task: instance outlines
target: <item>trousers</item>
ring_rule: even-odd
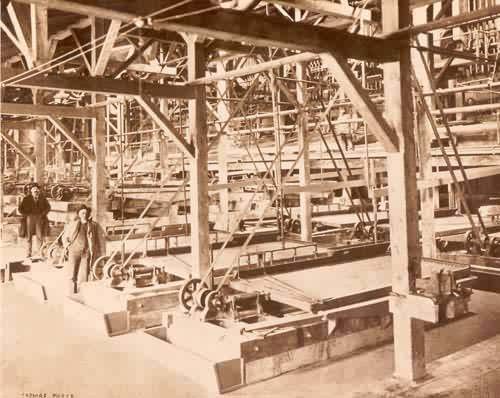
[[[81,283],[88,281],[89,269],[90,262],[91,258],[89,250],[72,250],[70,249],[68,253],[67,273],[68,285],[68,293],[73,294],[78,293],[80,289]]]
[[[44,243],[44,233],[41,219],[39,215],[31,215],[27,217],[27,234],[26,241],[27,245],[26,252],[27,257],[31,257],[33,252],[33,237],[36,236],[37,240],[38,247],[37,249],[39,253],[41,248]]]

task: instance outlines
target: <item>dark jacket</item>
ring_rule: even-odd
[[[36,203],[31,193],[22,199],[18,209],[20,214],[26,218],[26,236],[32,236],[36,234],[41,232],[42,236],[47,236],[49,224],[47,215],[51,208],[49,203],[43,195],[40,195],[38,200]]]

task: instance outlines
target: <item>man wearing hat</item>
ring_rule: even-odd
[[[25,219],[21,222],[25,222],[25,231],[23,231],[27,240],[27,250],[26,254],[29,259],[32,255],[32,248],[33,236],[36,235],[40,249],[41,248],[48,233],[49,222],[47,216],[50,210],[50,204],[41,192],[40,186],[35,183],[31,185],[29,193],[23,198],[18,208],[19,212]]]
[[[105,254],[105,235],[103,230],[96,222],[91,219],[90,214],[91,210],[87,206],[83,205],[78,209],[76,219],[68,224],[63,234],[62,239],[63,245],[68,252],[68,265],[66,266],[69,279],[69,294],[78,293],[82,282],[88,281],[89,269],[94,260]]]

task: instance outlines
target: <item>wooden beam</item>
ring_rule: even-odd
[[[80,141],[64,124],[62,120],[55,117],[49,116],[48,118],[53,125],[78,149],[89,161],[93,162],[95,161],[95,157],[94,153],[83,144]]]
[[[210,244],[209,235],[209,209],[208,204],[209,200],[208,189],[208,147],[207,126],[206,95],[205,86],[197,87],[197,94],[195,98],[188,102],[189,123],[189,129],[191,133],[194,147],[194,156],[190,161],[189,169],[190,179],[191,235],[191,241],[192,273],[193,277],[202,278],[206,276],[210,266],[209,248]],[[188,78],[192,80],[204,76],[206,68],[206,58],[203,44],[197,41],[197,37],[187,36]]]
[[[423,180],[418,180],[418,189],[423,189],[440,186],[447,185],[453,182],[453,180],[449,172],[447,171],[445,172],[433,173],[429,179]],[[492,166],[490,167],[480,167],[467,169],[467,178],[470,180],[500,175],[500,166]],[[463,176],[458,173],[457,178],[457,182],[463,182]]]
[[[400,50],[399,62],[383,64],[385,108],[386,116],[397,132],[399,141],[399,152],[387,154],[387,167],[389,183],[389,213],[391,237],[392,291],[395,296],[408,296],[416,291],[416,279],[421,276],[417,200],[418,196],[416,176],[417,172],[415,143],[413,133],[413,102],[410,69],[411,65],[410,47]],[[410,312],[407,305],[403,310],[394,309],[393,315],[395,368],[395,375],[406,380],[417,380],[425,376],[425,341],[424,322],[415,318],[420,314]],[[408,0],[382,0],[382,23],[385,33],[410,24],[410,6]]]
[[[117,20],[124,22],[131,22],[140,17],[139,15],[133,14],[111,9],[111,7],[102,7],[90,4],[89,5],[74,1],[58,0],[14,0],[15,3],[36,4],[66,12],[72,14],[78,14],[101,18]]]
[[[392,312],[404,312],[413,314],[424,322],[437,323],[439,320],[439,307],[432,299],[428,297],[411,294],[403,297],[397,296],[391,296],[389,302],[389,310]]]
[[[12,136],[3,129],[0,132],[1,135],[16,151],[18,153],[22,156],[27,160],[28,160],[33,167],[35,167],[35,160],[31,155],[26,152],[24,148],[19,144],[16,141]]]
[[[355,9],[347,4],[347,2],[343,2],[340,4],[335,2],[323,0],[269,0],[270,3],[311,11],[323,15],[333,16],[337,18],[347,19],[351,21],[354,20],[353,14],[354,16]],[[361,19],[367,21],[371,20],[371,11],[367,9],[362,9],[360,15]]]
[[[0,125],[2,129],[6,131],[11,130],[26,130],[35,129],[36,127],[36,121],[34,120],[1,120],[1,121]]]
[[[436,254],[435,223],[434,220],[434,204],[439,198],[434,198],[434,188],[420,189],[421,211],[421,217],[422,253],[424,257],[434,258]],[[432,130],[429,121],[424,112],[416,112],[417,144],[419,148],[419,166],[420,178],[423,180],[429,180],[433,177],[432,168],[432,155],[430,150],[432,138]],[[430,85],[423,67],[422,60],[417,51],[412,49],[412,62],[416,70],[418,70],[424,90],[430,90]],[[413,19],[414,23],[423,23],[427,22],[427,7],[413,9]],[[420,42],[427,46],[431,41],[431,35],[427,34],[421,34],[419,38]],[[427,61],[434,56],[430,53],[425,54]],[[427,97],[426,101],[431,105],[431,99]]]
[[[88,18],[83,18],[76,22],[67,26],[66,27],[51,35],[49,39],[51,41],[60,41],[65,39],[71,36],[72,35],[71,30],[78,29],[83,29],[88,28],[91,24],[91,18],[86,17]]]
[[[47,7],[30,4],[31,14],[32,54],[35,65],[44,63],[48,60],[49,46],[48,21],[48,11]]]
[[[21,6],[17,5],[15,6],[11,1],[6,8],[17,38],[19,46],[19,49],[26,60],[28,67],[32,68],[34,64],[33,54],[31,48],[31,42],[28,37],[29,31],[29,13],[27,16],[22,22],[18,14]]]
[[[266,47],[270,46],[317,52],[336,51],[350,58],[379,61],[388,61],[397,59],[397,49],[406,44],[404,42],[394,41],[386,41],[376,38],[348,33],[340,29],[320,27],[302,23],[295,23],[285,22],[282,18],[270,17],[243,12],[227,10],[219,10],[163,22],[153,23],[153,28],[165,29],[175,32],[193,33],[233,42],[245,42]],[[128,13],[120,11],[118,6],[101,7],[94,5],[86,5],[78,2],[66,0],[14,0],[20,3],[33,3],[68,12],[103,18],[114,19],[129,23],[140,20],[140,15]]]
[[[0,113],[6,115],[30,116],[35,117],[47,117],[51,116],[55,117],[74,118],[95,118],[96,114],[95,109],[89,108],[80,108],[68,106],[44,105],[25,104],[15,103],[0,103]]]
[[[188,82],[188,84],[193,85],[209,84],[215,81],[229,79],[267,71],[285,65],[300,62],[307,62],[312,60],[318,58],[318,54],[307,52],[301,53],[273,60],[252,65],[251,66],[215,74]]]
[[[144,95],[156,97],[187,99],[195,98],[195,91],[192,87],[164,84],[156,84],[112,79],[100,77],[80,77],[64,75],[52,75],[44,76],[38,75],[21,79],[24,79],[14,83],[12,86],[53,90],[67,90],[108,95],[114,95],[133,96]]]
[[[309,24],[285,22],[282,18],[270,17],[242,12],[226,10],[219,10],[196,15],[163,22],[153,22],[153,28],[191,33],[233,42],[245,42],[260,46],[278,47],[313,52],[333,52],[341,54],[349,58],[386,62],[397,60],[397,50],[408,44],[398,41],[386,41],[371,37],[349,33],[339,29],[314,26]]]
[[[228,184],[228,161],[230,153],[230,142],[227,131],[220,131],[217,146],[218,180],[218,184]],[[231,115],[229,104],[223,100],[230,97],[230,83],[226,80],[219,80],[217,83],[217,89],[222,99],[217,102],[216,115],[221,130],[229,127],[224,128],[230,119]],[[219,191],[219,207],[220,213],[219,228],[230,231],[229,214],[229,189],[223,189]],[[216,63],[217,73],[225,73],[225,63],[221,61]]]
[[[287,184],[283,185],[282,189],[285,194],[297,193],[301,193],[305,192],[314,193],[330,192],[334,190],[350,188],[354,188],[367,186],[367,182],[363,179],[358,180],[342,181],[324,181],[320,183],[312,183],[305,185],[299,185]]]
[[[449,17],[410,27],[411,26],[405,27],[385,34],[381,37],[394,39],[397,38],[405,38],[410,37],[419,33],[423,33],[442,28],[450,28],[455,25],[463,24],[477,20],[486,18],[491,19],[500,14],[500,5],[497,5],[489,7],[483,8],[471,12]]]
[[[132,55],[111,73],[110,77],[115,78],[122,72],[128,68],[135,60],[141,56],[144,51],[154,43],[154,39],[148,39],[140,48],[136,49]]]
[[[299,153],[304,152],[298,161],[299,175],[299,182],[301,186],[309,185],[311,180],[310,167],[310,159],[309,155],[310,149],[310,133],[308,127],[308,113],[302,109],[308,102],[306,85],[302,82],[306,79],[306,73],[307,64],[299,61],[296,65],[296,79],[297,77],[296,89],[297,101],[300,107],[299,108],[297,128],[298,136],[298,149]],[[301,231],[300,233],[302,241],[312,241],[312,213],[311,194],[308,192],[300,192],[300,217]]]
[[[100,54],[93,72],[94,76],[99,76],[103,75],[112,53],[113,48],[116,40],[119,34],[120,29],[121,25],[121,21],[117,20],[112,20],[108,29]]]
[[[97,117],[92,120],[91,127],[92,143],[94,150],[94,162],[90,164],[91,180],[91,200],[93,217],[97,220],[104,220],[106,216],[106,205],[108,202],[106,192],[106,186],[108,182],[108,176],[105,162],[106,152],[106,137],[105,107],[97,107]],[[105,98],[94,95],[92,97],[92,103],[103,101]]]
[[[26,48],[24,48],[21,44],[21,43],[17,38],[15,34],[10,30],[4,22],[5,21],[0,20],[0,27],[11,41],[18,49],[21,53],[25,52]]]
[[[75,43],[80,54],[80,56],[83,60],[88,72],[92,74],[92,67],[90,63],[89,59],[87,55],[83,49],[79,38],[75,30],[71,28],[71,34]]]
[[[153,120],[176,144],[188,157],[190,159],[194,159],[194,150],[193,145],[187,142],[181,132],[179,132],[175,126],[167,119],[156,105],[152,103],[149,99],[144,96],[136,96],[135,98],[141,106]]]
[[[345,58],[337,54],[334,55],[326,53],[322,53],[321,58],[323,62],[329,69],[356,109],[361,115],[373,133],[381,143],[387,152],[398,152],[398,137],[393,128],[392,129],[380,113],[366,91],[353,73]]]

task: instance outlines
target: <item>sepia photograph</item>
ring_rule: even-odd
[[[500,0],[0,0],[0,398],[500,398]]]

